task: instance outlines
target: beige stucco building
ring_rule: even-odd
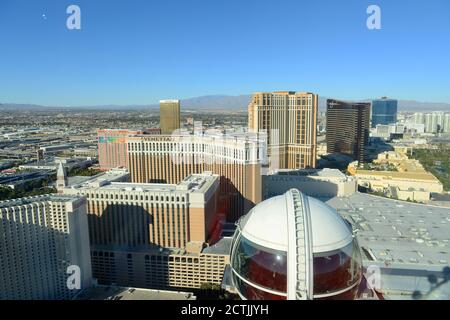
[[[379,154],[377,159],[372,162],[377,165],[390,165],[393,169],[389,171],[380,171],[359,169],[356,162],[349,164],[348,171],[356,178],[359,185],[372,190],[389,194],[391,197],[403,200],[408,200],[422,202],[429,201],[431,193],[443,193],[443,184],[431,173],[425,170],[418,160],[408,158],[407,154],[401,150],[396,151],[390,151]]]
[[[145,288],[154,288],[165,289],[182,288],[199,289],[202,284],[213,284],[220,285],[222,281],[225,267],[229,262],[229,245],[225,245],[224,250],[214,250],[202,249],[195,252],[190,252],[180,249],[164,249],[160,248],[150,249],[119,250],[114,247],[93,247],[92,253],[93,275],[100,284],[112,284]],[[231,239],[224,239],[220,241],[231,241]]]
[[[383,171],[357,170],[355,176],[358,182],[358,184],[364,187],[369,188],[375,191],[383,192],[393,187],[402,190],[410,190],[424,191],[428,193],[428,200],[430,193],[443,193],[443,185],[435,176],[427,172],[407,172]],[[422,194],[420,198],[424,198]]]
[[[264,130],[268,133],[269,153],[271,162],[271,166],[283,169],[289,169],[314,168],[316,165],[317,129],[318,95],[312,93],[302,92],[281,91],[272,93],[264,92],[259,92],[252,95],[251,101],[248,107],[248,129],[258,132]]]
[[[185,248],[188,242],[195,242],[201,245],[208,240],[221,217],[217,213],[217,202],[219,191],[219,176],[206,172],[202,174],[191,174],[177,184],[145,183],[110,182],[106,180],[100,181],[96,179],[62,189],[61,192],[65,194],[77,194],[86,196],[89,221],[89,230],[91,245],[110,245],[120,247],[133,247],[155,245],[163,247]]]
[[[411,188],[406,188],[392,187],[389,191],[390,196],[397,199],[406,201],[423,202],[428,202],[430,199],[430,192],[423,190],[419,190]]]
[[[99,284],[116,285],[161,289],[168,288],[198,288],[205,283],[221,284],[225,265],[229,263],[228,248],[217,250],[217,232],[220,232],[225,217],[219,213],[217,206],[220,189],[219,176],[210,172],[189,175],[177,184],[149,183],[111,182],[107,178],[116,179],[129,174],[125,171],[113,170],[88,180],[73,184],[59,190],[65,194],[84,195],[87,199],[87,208],[89,219],[89,231],[91,242],[92,274]]]

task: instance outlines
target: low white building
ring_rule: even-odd
[[[19,166],[19,169],[24,170],[52,170],[56,171],[61,162],[66,169],[66,170],[79,169],[85,168],[90,166],[96,162],[95,158],[87,157],[78,157],[66,158],[52,157],[50,158],[36,161]]]
[[[338,197],[350,195],[357,191],[357,185],[356,180],[352,177],[347,176],[338,170],[326,168],[324,169],[280,170],[262,176],[262,181],[263,199],[267,199],[271,197],[283,194],[293,187],[310,196],[320,198],[325,198]]]

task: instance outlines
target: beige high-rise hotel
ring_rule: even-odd
[[[146,288],[198,288],[205,283],[221,284],[225,267],[229,260],[229,246],[230,238],[218,240],[217,233],[220,234],[224,217],[217,212],[217,201],[219,193],[219,176],[211,173],[196,174],[190,175],[177,184],[114,182],[128,175],[126,171],[116,170],[58,189],[68,195],[84,195],[87,199],[93,277],[101,284],[109,285],[114,284]]]
[[[269,152],[271,164],[276,169],[291,169],[314,168],[316,164],[317,129],[318,95],[306,92],[300,92],[282,91],[273,93],[263,92],[259,92],[252,95],[251,101],[248,107],[248,125],[250,130],[257,131],[265,130],[268,134]]]
[[[158,182],[163,183],[178,183],[191,174],[209,171],[220,175],[220,204],[222,211],[226,212],[228,221],[234,221],[247,212],[256,204],[261,201],[261,166],[267,159],[266,154],[267,150],[265,134],[243,132],[225,134],[218,132],[216,133],[208,133],[179,135],[137,136],[127,138],[128,163],[132,182],[140,183]]]
[[[80,290],[92,286],[92,280],[88,225],[86,210],[86,199],[80,196],[58,195],[51,194],[33,197],[15,199],[0,202],[0,299],[25,299],[29,300],[44,299],[72,299],[79,291],[76,282],[69,281],[74,287],[67,286],[70,275],[77,271],[73,267],[78,268]]]
[[[180,128],[180,100],[160,100],[160,126],[162,134],[172,134],[176,130]]]

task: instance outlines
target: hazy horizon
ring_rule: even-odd
[[[35,104],[49,106],[150,105],[161,99],[172,97],[194,97],[223,94],[234,96],[247,92],[285,90],[311,91],[331,97],[344,97],[350,100],[358,100],[373,96],[387,96],[402,99],[440,103],[450,103],[450,61],[450,43],[448,39],[450,20],[447,16],[450,6],[449,0],[438,0],[414,2],[379,0],[375,2],[381,8],[381,30],[369,30],[366,25],[368,16],[366,9],[373,2],[367,0],[327,1],[298,1],[232,0],[225,2],[198,0],[195,6],[186,1],[171,0],[160,2],[139,0],[95,1],[80,0],[76,2],[81,11],[81,30],[70,30],[66,27],[67,7],[73,3],[69,0],[39,0],[30,2],[25,0],[5,0],[0,3],[0,39],[3,45],[0,55],[0,100],[9,103]]]

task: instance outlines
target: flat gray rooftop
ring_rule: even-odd
[[[370,257],[364,256],[364,260],[371,262],[375,261],[382,262],[387,265],[392,264],[411,265],[429,267],[440,267],[450,265],[450,209],[425,205],[415,204],[358,193],[347,197],[335,197],[326,202],[334,208],[358,230],[357,237],[361,246],[370,251]]]
[[[68,177],[68,183],[69,187],[77,189],[78,188],[86,188],[97,187],[103,183],[112,182],[116,181],[125,177],[129,176],[129,172],[124,169],[115,169],[103,172],[102,172],[92,176],[78,176]]]
[[[43,202],[47,201],[60,202],[75,201],[83,197],[74,195],[72,195],[50,194],[45,194],[47,195],[42,195],[31,197],[19,198],[10,200],[0,201],[0,208],[19,206],[25,205],[37,202]]]
[[[63,165],[68,166],[76,164],[90,160],[84,157],[80,157],[62,158],[61,159],[54,157],[51,157],[37,161],[30,162],[25,164],[21,165],[21,167],[34,167],[49,166],[53,166],[57,167],[61,161],[63,161]]]
[[[173,192],[177,191],[186,192],[204,192],[218,179],[217,175],[207,173],[201,174],[194,174],[190,175],[177,184],[155,183],[143,183],[121,182],[110,182],[116,180],[124,175],[124,173],[116,172],[118,173],[106,173],[100,174],[91,179],[82,181],[78,184],[69,185],[71,189],[95,189],[109,191],[128,191],[151,192]]]
[[[336,209],[341,216],[349,221],[357,231],[357,238],[362,251],[363,265],[367,267],[372,265],[379,266],[381,274],[381,291],[386,299],[412,299],[419,298],[450,299],[450,245],[450,209],[441,207],[411,203],[358,193],[346,197],[328,199],[327,204]]]
[[[207,247],[203,249],[202,253],[215,254],[224,254],[222,255],[230,254],[231,251],[232,237],[222,237],[218,242],[211,246]]]
[[[194,293],[173,291],[159,290],[121,287],[109,286],[96,286],[82,291],[74,300],[196,300]]]
[[[346,178],[346,175],[341,172],[340,170],[336,169],[325,168],[323,169],[302,169],[298,170],[284,169],[280,169],[276,171],[274,175],[293,176],[316,176],[334,178],[342,178],[342,179]]]
[[[68,180],[68,185],[70,186],[74,185],[78,185],[86,182],[92,180],[92,176],[72,176],[67,178]]]

